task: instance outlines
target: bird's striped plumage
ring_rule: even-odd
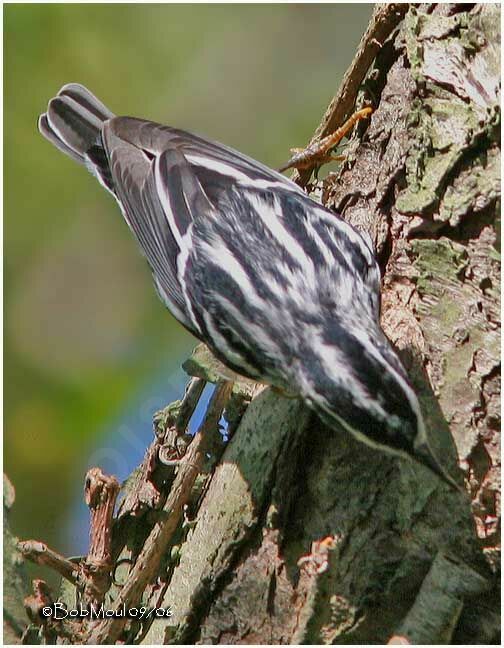
[[[245,155],[194,134],[141,119],[115,116],[84,87],[70,83],[51,102],[39,122],[40,131],[57,147],[89,168],[115,197],[152,270],[159,295],[173,315],[225,363],[239,373],[277,386],[304,398],[328,424],[340,423],[361,439],[373,445],[418,458],[442,475],[435,459],[420,458],[420,447],[428,447],[418,402],[402,366],[379,326],[380,272],[371,248],[365,239],[345,221],[309,198],[290,180]]]

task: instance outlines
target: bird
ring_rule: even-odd
[[[402,363],[380,326],[380,297],[381,275],[371,240],[337,214],[315,201],[286,176],[231,148],[190,132],[139,118],[115,115],[83,85],[71,83],[64,85],[38,120],[39,132],[65,154],[86,167],[115,199],[151,270],[159,297],[178,322],[207,346],[219,360],[236,373],[302,399],[331,430],[344,430],[374,449],[412,460],[426,467],[452,488],[461,489],[433,452],[418,399]]]

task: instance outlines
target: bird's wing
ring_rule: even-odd
[[[187,257],[190,246],[190,227],[195,220],[204,219],[217,208],[221,191],[236,183],[255,183],[259,186],[269,187],[286,186],[296,193],[303,193],[296,185],[280,174],[234,150],[190,133],[144,120],[126,117],[117,117],[105,122],[102,134],[103,143],[109,162],[115,194],[127,223],[135,234],[152,269],[158,292],[173,314],[196,335],[201,336],[200,327],[192,312],[191,302],[184,293],[183,277],[177,269]]]
[[[105,122],[103,139],[118,200],[128,223],[136,235],[151,266],[159,292],[174,315],[199,337],[210,343],[215,353],[236,371],[254,378],[276,379],[275,364],[279,343],[285,343],[285,354],[292,353],[292,342],[282,333],[300,327],[299,317],[318,317],[321,308],[343,311],[346,300],[373,293],[368,307],[372,317],[377,318],[377,292],[375,284],[368,291],[365,284],[369,275],[375,281],[377,268],[372,252],[359,234],[345,222],[307,197],[299,187],[277,172],[227,147],[186,132],[138,119],[122,117]],[[346,291],[335,292],[342,285]]]
[[[177,275],[177,261],[180,249],[169,225],[156,187],[155,172],[156,158],[147,151],[116,135],[111,125],[114,121],[105,123],[102,137],[108,160],[114,188],[114,194],[126,221],[137,239],[153,273],[155,284],[161,298],[175,317],[194,334],[199,335],[188,313]]]

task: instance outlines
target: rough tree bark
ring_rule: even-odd
[[[398,349],[417,390],[433,443],[453,475],[458,457],[466,482],[468,497],[450,491],[423,468],[369,449],[346,435],[326,429],[300,402],[243,381],[235,382],[226,413],[234,434],[224,448],[216,435],[205,451],[194,449],[191,461],[204,469],[199,479],[180,468],[175,482],[155,467],[163,445],[155,441],[140,472],[130,481],[113,537],[123,560],[114,575],[127,586],[113,585],[106,596],[109,606],[120,600],[137,603],[142,589],[127,585],[150,530],[176,520],[159,566],[147,574],[151,551],[136,568],[150,581],[142,599],[150,606],[172,607],[173,617],[126,628],[141,643],[401,643],[496,643],[499,637],[498,530],[500,485],[499,420],[500,390],[499,318],[500,277],[498,221],[500,188],[499,108],[500,12],[498,5],[417,5],[398,9],[397,27],[383,43],[373,34],[366,45],[376,49],[365,63],[366,80],[360,87],[357,103],[370,96],[375,110],[369,122],[360,124],[346,152],[347,163],[311,188],[326,204],[373,238],[383,273],[382,323],[385,331]],[[200,378],[190,388],[201,395],[202,380],[217,382],[223,371],[200,349],[187,365],[188,372]],[[317,132],[319,136],[339,126],[354,106],[345,93],[346,109],[332,104]],[[171,480],[178,491],[193,490],[183,516],[162,491]],[[118,639],[125,628],[100,625],[88,628],[88,637],[106,642]],[[181,404],[168,408],[157,420],[163,433],[180,425]],[[75,589],[67,586],[64,597],[70,606],[75,605]],[[183,402],[184,417],[191,414],[190,397]],[[164,470],[177,465],[167,457]]]

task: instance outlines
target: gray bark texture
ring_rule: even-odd
[[[232,434],[224,447],[215,434],[206,449],[192,452],[201,470],[199,476],[178,473],[175,482],[179,493],[192,491],[183,512],[159,494],[170,480],[157,479],[153,466],[161,448],[153,444],[141,469],[131,479],[112,534],[122,560],[114,581],[128,583],[139,557],[147,588],[114,584],[105,596],[109,606],[142,600],[147,606],[172,607],[173,616],[141,625],[88,627],[89,637],[110,642],[125,637],[141,643],[315,643],[358,644],[401,643],[498,643],[500,635],[499,566],[500,472],[500,261],[498,224],[500,201],[500,8],[496,5],[429,5],[404,7],[396,29],[380,46],[357,95],[357,105],[371,96],[374,110],[370,120],[359,124],[346,150],[347,162],[311,188],[316,196],[373,239],[383,273],[382,324],[389,339],[395,344],[416,388],[433,445],[452,475],[464,473],[467,495],[449,490],[426,469],[366,447],[343,431],[329,430],[297,400],[285,398],[272,389],[237,379],[225,410]],[[229,377],[201,346],[186,364],[187,373],[213,383]],[[160,413],[157,423],[166,430],[187,405],[187,399]],[[167,547],[159,543],[164,519],[173,526]],[[75,604],[75,587],[66,586],[64,596],[70,607]],[[155,564],[156,546],[163,554]]]

